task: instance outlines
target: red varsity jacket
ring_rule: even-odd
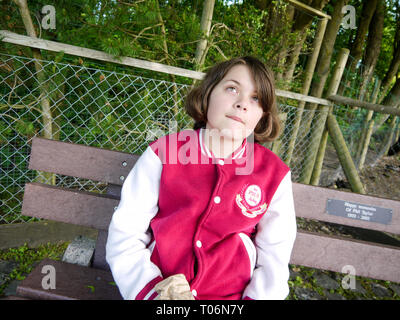
[[[107,245],[107,258],[117,284],[126,299],[151,299],[155,297],[154,286],[165,277],[180,273],[184,274],[196,299],[284,299],[288,293],[288,265],[296,231],[296,226],[289,168],[271,151],[256,143],[245,141],[230,157],[223,159],[214,158],[202,141],[202,130],[187,130],[165,136],[152,143],[129,174],[123,186],[120,204],[112,218]]]

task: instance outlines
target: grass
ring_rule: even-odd
[[[69,243],[70,242],[60,242],[55,244],[47,243],[46,245],[42,245],[36,248],[30,248],[26,243],[22,246],[17,248],[12,248],[0,250],[0,261],[7,261],[15,263],[16,266],[7,277],[2,285],[0,285],[0,297],[4,296],[4,289],[14,280],[23,280],[33,269],[39,262],[46,258],[49,258],[55,260],[60,260]]]
[[[344,274],[321,270],[295,265],[289,265],[292,272],[289,282],[290,292],[286,300],[303,300],[307,297],[320,300],[328,299],[365,300],[400,300],[400,284],[386,281],[370,279],[356,276],[355,281],[358,290],[344,289],[342,285],[342,281]],[[26,244],[20,247],[0,250],[0,261],[7,261],[15,263],[16,267],[11,272],[4,283],[0,287],[0,299],[4,294],[5,288],[14,280],[23,280],[42,259],[49,258],[55,260],[60,260],[69,243],[70,242],[60,242],[58,243],[49,243],[35,248],[31,248]],[[338,283],[330,289],[322,286],[318,279],[324,277],[332,279]],[[377,294],[377,291],[384,289],[385,295]]]
[[[354,284],[357,289],[345,288],[342,284],[342,280],[347,280],[344,278],[346,274],[339,273],[294,265],[289,265],[292,272],[289,282],[290,292],[287,300],[304,300],[304,294],[313,299],[322,300],[329,299],[344,300],[400,300],[400,284],[388,281],[379,280],[356,276],[354,278]],[[323,287],[317,280],[324,276],[333,280],[329,288]],[[331,285],[336,281],[336,285]],[[351,282],[345,282],[348,284]]]

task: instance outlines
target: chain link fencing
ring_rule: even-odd
[[[39,61],[25,57],[0,54],[0,224],[32,221],[33,219],[21,215],[21,206],[25,183],[35,181],[40,173],[27,168],[28,164],[32,136],[46,136],[52,139],[132,153],[142,154],[149,142],[160,136],[171,132],[170,123],[174,123],[173,132],[191,128],[194,122],[184,113],[183,106],[184,97],[191,86],[157,79],[146,78],[139,75],[88,67],[51,61]],[[354,124],[362,121],[366,110],[361,110],[356,114],[357,120],[346,116],[346,112],[354,114],[349,107],[335,107],[336,115],[348,145],[352,150],[357,139],[355,133],[360,129]],[[267,146],[279,155],[289,142],[289,136],[297,109],[295,105],[281,102],[279,106],[280,113],[285,115],[284,128],[279,139]],[[304,133],[297,136],[293,154],[290,164],[293,181],[297,181],[303,166],[310,154],[306,152],[308,148],[307,129]],[[106,186],[93,181],[63,176],[56,174],[55,185],[104,193]],[[372,135],[369,154],[371,150],[378,157],[387,133],[381,130]],[[337,156],[328,153],[324,161],[324,168],[328,170],[341,168]],[[44,128],[43,106],[47,102],[51,107],[51,130]],[[314,116],[310,129],[324,124],[317,120],[323,115],[319,109],[312,111],[304,109],[303,118],[312,112]],[[41,64],[42,74],[37,73],[34,62]],[[374,157],[369,156],[367,161],[372,162]],[[397,134],[393,134],[393,141]]]

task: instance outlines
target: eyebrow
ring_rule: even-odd
[[[236,80],[232,79],[226,79],[225,82],[231,81],[237,83],[239,85],[241,85],[241,83]]]

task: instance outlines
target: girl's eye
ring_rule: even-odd
[[[252,97],[255,102],[258,102],[259,100],[257,96],[254,96]]]
[[[231,92],[235,92],[236,94],[237,90],[235,87],[228,87],[227,90]]]

